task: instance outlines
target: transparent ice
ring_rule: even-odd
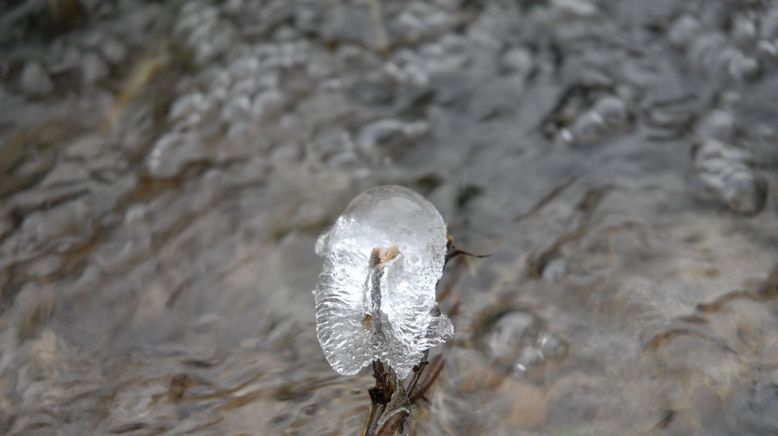
[[[424,351],[453,336],[453,327],[449,319],[439,313],[436,301],[436,284],[442,274],[447,244],[446,226],[440,214],[431,203],[415,192],[399,186],[380,186],[366,191],[353,199],[329,231],[320,237],[316,245],[316,253],[324,257],[324,264],[315,293],[316,329],[319,341],[327,360],[334,370],[341,374],[353,375],[376,359],[389,364],[402,379],[421,359]]]

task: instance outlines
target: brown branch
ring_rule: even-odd
[[[410,415],[410,408],[416,400],[422,398],[439,376],[445,363],[441,356],[436,356],[430,363],[427,359],[430,350],[426,350],[420,363],[413,367],[413,376],[405,390],[392,369],[386,366],[379,360],[373,361],[373,375],[376,385],[368,390],[371,401],[371,407],[361,434],[363,436],[386,436],[395,434],[403,426]],[[375,305],[374,312],[366,314],[363,324],[368,329],[380,330],[380,279],[384,265],[395,258],[399,253],[398,248],[393,246],[386,249],[374,248],[369,259],[369,266],[372,274],[370,283],[371,293],[365,297],[371,298]],[[480,258],[488,257],[491,255],[480,255],[457,249],[453,246],[453,238],[449,237],[444,265],[457,256],[466,256]],[[452,292],[453,285],[459,277],[458,273],[455,279],[449,282],[441,295],[441,301]],[[460,303],[456,301],[449,316],[455,316]],[[381,424],[382,419],[387,413],[391,415]]]
[[[444,259],[444,266],[451,260],[456,257],[462,255],[470,257],[481,258],[485,258],[492,256],[489,254],[481,255],[472,253],[467,251],[458,249],[454,246],[453,241],[453,237],[449,236],[447,244],[447,252]]]
[[[362,433],[363,436],[371,436],[375,435],[377,430],[379,421],[392,397],[396,383],[396,377],[391,370],[388,372],[381,361],[377,360],[373,362],[373,376],[376,381],[375,387],[369,389],[368,391],[371,401],[371,408]]]
[[[436,380],[443,368],[445,361],[441,356],[436,356],[429,365],[430,371],[428,375],[416,385],[414,391],[409,392],[409,399],[412,405],[417,400],[422,397]]]
[[[386,421],[379,431],[376,434],[376,436],[393,436],[409,416],[409,412],[406,410],[400,410],[388,419]]]
[[[430,350],[425,350],[423,359],[420,363],[414,366],[413,370],[414,374],[412,379],[409,384],[407,392],[413,392],[414,389],[425,368],[429,363],[427,359]]]

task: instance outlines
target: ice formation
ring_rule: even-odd
[[[436,301],[436,284],[442,274],[447,244],[446,226],[440,214],[431,203],[415,192],[399,186],[380,186],[366,191],[353,199],[329,231],[320,237],[316,245],[316,253],[324,257],[324,264],[315,293],[315,306],[317,335],[327,361],[340,374],[353,375],[376,359],[389,364],[400,377],[405,377],[420,360],[424,351],[453,336],[453,327],[449,319],[439,313]]]

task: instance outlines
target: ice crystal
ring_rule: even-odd
[[[440,214],[432,204],[417,193],[399,186],[382,186],[370,189],[353,199],[331,229],[320,237],[316,245],[316,253],[324,257],[324,264],[315,293],[317,335],[327,360],[334,370],[341,374],[352,375],[375,360],[380,360],[394,369],[400,377],[405,377],[421,359],[423,352],[453,336],[453,327],[449,319],[439,313],[435,294],[436,284],[442,274],[447,245],[446,226]]]

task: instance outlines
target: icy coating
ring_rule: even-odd
[[[376,359],[389,364],[402,378],[421,360],[422,352],[453,336],[453,327],[449,319],[438,313],[435,294],[436,284],[442,274],[447,242],[446,226],[440,214],[431,203],[415,192],[399,186],[380,186],[366,191],[353,199],[331,229],[320,237],[316,245],[316,253],[325,258],[315,295],[317,335],[327,361],[340,374],[353,375]]]

